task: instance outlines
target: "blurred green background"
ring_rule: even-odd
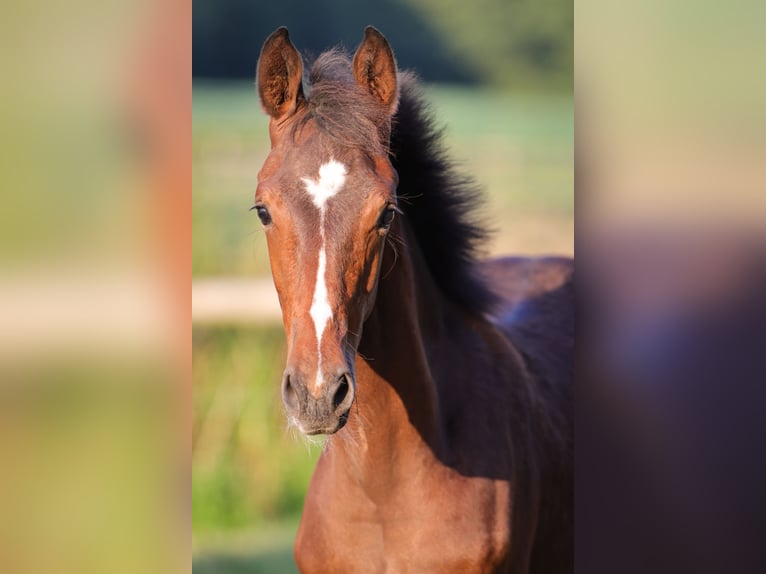
[[[368,23],[377,26],[390,40],[400,66],[416,69],[423,81],[453,158],[487,190],[486,221],[496,232],[487,253],[573,253],[573,172],[572,3],[558,0],[545,2],[486,0],[470,3],[453,0],[384,0],[372,3],[346,1],[261,3],[244,0],[196,1],[193,6],[193,277],[196,285],[208,278],[270,281],[266,246],[257,218],[248,212],[256,186],[256,175],[268,150],[267,122],[255,94],[253,77],[260,46],[268,34],[279,25],[288,25],[293,41],[307,59],[338,43],[353,50]],[[321,447],[287,431],[278,390],[284,358],[283,332],[279,320],[255,324],[208,319],[195,322],[193,333],[193,458],[192,499],[194,567],[195,573],[294,572],[291,546],[311,472]]]

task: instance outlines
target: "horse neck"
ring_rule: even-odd
[[[351,473],[374,474],[379,480],[382,472],[407,472],[408,460],[416,464],[425,457],[441,458],[446,447],[440,410],[442,390],[438,386],[428,357],[437,340],[443,353],[448,317],[455,322],[451,305],[434,283],[417,247],[404,248],[397,245],[397,255],[388,244],[383,261],[375,306],[365,324],[357,358],[357,383],[356,400],[347,427],[331,440],[340,444],[354,464],[346,466]],[[397,460],[397,466],[390,465],[392,460]]]

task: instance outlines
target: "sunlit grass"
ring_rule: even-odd
[[[221,529],[234,530],[266,524],[274,520],[299,516],[309,477],[321,448],[308,446],[302,439],[288,432],[279,394],[279,386],[284,360],[284,335],[279,327],[251,328],[194,328],[193,466],[192,503],[194,532],[201,535]]]
[[[293,559],[293,541],[297,528],[297,521],[275,522],[265,527],[220,535],[208,535],[202,542],[196,542],[193,552],[193,570],[195,574],[217,574],[223,572],[230,574],[242,573],[253,574],[285,574],[298,572]]]

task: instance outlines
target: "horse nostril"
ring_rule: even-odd
[[[282,395],[283,401],[287,409],[294,412],[299,410],[299,399],[296,391],[290,380],[290,374],[285,374],[282,387]]]
[[[333,397],[333,409],[336,409],[342,404],[348,393],[350,388],[348,381],[348,377],[346,375],[342,375],[339,379],[339,384],[337,388]]]

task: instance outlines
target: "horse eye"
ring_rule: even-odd
[[[383,212],[380,216],[379,220],[377,225],[379,229],[387,229],[391,224],[394,218],[397,209],[393,206],[388,206]]]
[[[259,218],[264,226],[268,225],[273,221],[266,207],[262,205],[257,205],[253,207],[257,212]]]

